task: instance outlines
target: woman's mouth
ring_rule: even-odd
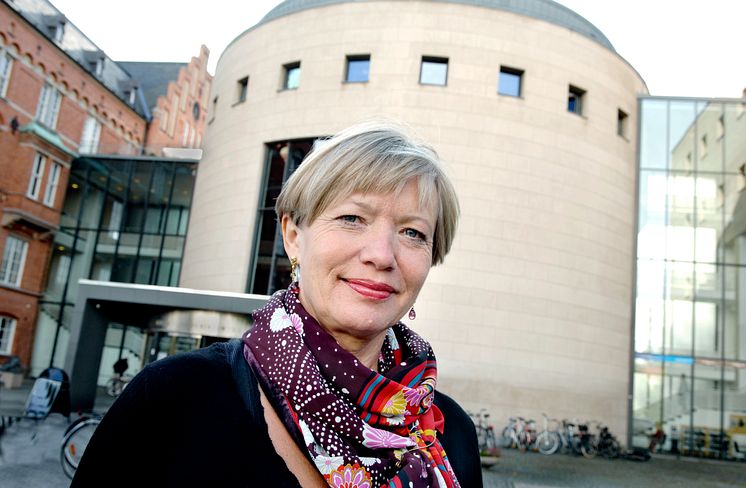
[[[345,282],[355,291],[365,297],[380,300],[390,297],[396,290],[392,287],[384,283],[369,280],[355,279],[346,279]]]

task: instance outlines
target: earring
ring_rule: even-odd
[[[416,318],[416,313],[414,307],[412,306],[409,312],[408,317],[411,320],[415,320]]]
[[[298,263],[297,257],[294,256],[290,258],[291,271],[290,272],[291,278],[291,282],[299,282],[300,276],[300,271]]]

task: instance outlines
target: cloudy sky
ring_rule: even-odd
[[[623,57],[640,72],[652,95],[740,98],[746,84],[745,42],[742,31],[746,13],[745,0],[561,0],[559,2],[586,18],[603,32]],[[108,0],[50,0],[72,22],[113,59],[125,61],[167,61],[186,62],[199,52],[200,45],[204,44],[212,51],[208,70],[213,73],[220,54],[231,40],[262,18],[280,0],[130,0],[123,2]]]

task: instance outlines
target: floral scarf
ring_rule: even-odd
[[[448,488],[460,486],[437,436],[443,425],[442,413],[432,403],[437,376],[435,359],[429,344],[400,322],[389,328],[378,361],[379,374],[358,362],[355,356],[343,349],[303,308],[298,298],[298,287],[292,284],[290,290],[277,291],[266,305],[253,313],[254,325],[243,337],[245,357],[286,427],[300,447],[304,449],[331,487],[360,488],[384,487],[411,488],[433,487]]]

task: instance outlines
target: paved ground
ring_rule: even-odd
[[[729,462],[665,456],[656,456],[646,462],[636,462],[622,459],[608,460],[599,458],[591,460],[580,457],[559,454],[547,457],[536,453],[522,453],[515,450],[504,450],[493,466],[483,469],[485,488],[529,488],[570,487],[591,488],[644,487],[653,486],[657,488],[678,487],[717,488],[746,487],[746,463]],[[0,439],[0,488],[69,488],[70,481],[63,472],[59,459],[60,442],[69,421],[58,414],[53,414],[38,424],[27,419],[11,425]],[[31,383],[18,390],[0,389],[0,414],[7,415],[11,412],[21,412]],[[112,400],[103,393],[97,401],[95,411],[103,413]]]

